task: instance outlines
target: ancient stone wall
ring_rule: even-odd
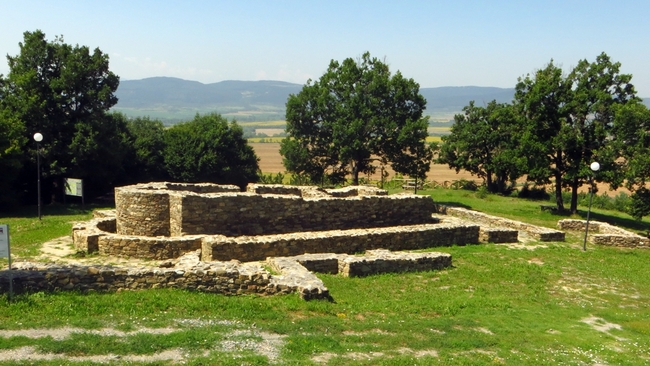
[[[356,253],[379,248],[395,250],[417,249],[441,246],[472,244],[479,242],[479,227],[471,224],[425,224],[363,229],[336,230],[251,236],[228,237],[221,235],[196,235],[157,237],[123,235],[101,230],[97,226],[110,229],[115,226],[116,217],[111,217],[111,211],[106,211],[101,218],[77,224],[73,227],[73,237],[76,249],[108,255],[152,259],[170,259],[198,249],[203,249],[202,258],[207,261],[236,259],[243,261],[254,261],[276,256],[291,256],[306,253]],[[433,223],[438,221],[434,218],[429,218]],[[499,242],[494,237],[492,242]]]
[[[488,225],[493,225],[505,227],[523,231],[541,241],[565,241],[565,233],[561,231],[551,229],[525,223],[518,221],[508,219],[490,215],[475,211],[457,207],[436,206],[437,212],[443,213],[448,215],[457,217],[476,223]]]
[[[19,262],[11,272],[15,293],[64,290],[87,291],[103,291],[134,290],[156,288],[178,288],[231,295],[246,294],[254,294],[269,295],[283,292],[283,290],[273,284],[269,273],[262,268],[244,267],[235,262],[201,263],[197,261],[195,265],[177,268],[143,267],[131,267],[67,265]],[[9,291],[9,271],[0,271],[0,293]],[[284,293],[290,292],[294,289],[285,288]]]
[[[202,239],[202,261],[225,261],[233,259],[244,261],[253,261],[262,260],[268,257],[294,256],[306,253],[356,253],[374,249],[405,250],[421,249],[442,246],[473,244],[478,243],[479,229],[478,225],[461,225],[427,224],[397,227],[293,233],[276,235],[231,237],[219,236],[207,236]]]
[[[143,190],[128,190],[124,188],[115,188],[115,199],[117,220],[116,225],[117,233],[125,235],[158,236],[170,236],[170,216],[169,191]]]
[[[650,239],[629,231],[617,227],[604,222],[594,221],[589,221],[589,241],[595,244],[610,246],[634,248],[650,248]],[[558,228],[566,230],[585,232],[586,228],[586,220],[564,219],[558,221]]]
[[[427,196],[404,195],[388,196],[359,196],[342,198],[324,197],[314,198],[280,195],[262,195],[247,193],[206,196],[185,193],[182,198],[182,217],[173,217],[174,221],[180,222],[181,233],[172,232],[172,235],[218,234],[228,236],[263,235],[310,231],[321,231],[419,224],[432,222],[431,215],[434,208],[433,200]]]
[[[172,236],[214,234],[230,236],[278,234],[291,232],[380,227],[430,223],[434,205],[431,197],[414,195],[386,195],[386,191],[370,187],[348,187],[344,189],[327,191],[316,187],[290,187],[279,185],[249,185],[246,192],[239,192],[222,186],[205,184],[196,186],[167,183],[153,183],[116,188],[116,233],[123,235],[154,236]]]

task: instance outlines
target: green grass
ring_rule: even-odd
[[[31,206],[21,208],[18,212],[8,213],[0,213],[0,224],[8,224],[10,228],[11,238],[10,236],[12,257],[30,257],[38,254],[41,244],[46,241],[63,236],[71,234],[71,229],[74,222],[88,220],[92,215],[94,209],[102,208],[104,206],[91,205],[83,208],[79,205],[47,205],[42,207],[42,219],[38,220],[38,212],[37,207]]]
[[[22,294],[11,302],[0,296],[0,330],[59,328],[66,326],[92,330],[108,328],[131,332],[124,336],[81,333],[63,339],[15,337],[0,339],[0,352],[26,346],[34,346],[37,352],[79,356],[104,355],[150,355],[179,348],[188,354],[187,364],[268,365],[270,359],[245,348],[234,351],[224,350],[221,345],[232,340],[253,343],[263,341],[260,334],[240,333],[251,331],[282,335],[277,364],[298,365],[316,364],[312,357],[329,355],[327,365],[589,365],[593,364],[640,365],[650,363],[650,250],[610,248],[590,245],[586,252],[581,251],[581,235],[572,234],[566,243],[527,243],[528,250],[501,245],[454,246],[435,250],[453,254],[453,267],[440,271],[381,275],[364,278],[345,278],[334,275],[319,275],[331,292],[335,302],[318,301],[304,302],[296,295],[266,297],[248,296],[234,297],[169,289],[114,293],[46,293]],[[489,195],[482,200],[470,191],[435,189],[427,192],[439,203],[463,206],[552,228],[562,216],[540,211],[539,205],[547,202]],[[58,236],[58,227],[89,215],[71,208],[60,215],[47,215],[40,225],[35,217],[2,217],[2,221],[23,222],[21,228],[12,231],[12,243],[27,254],[34,250],[32,242]],[[622,214],[596,209],[595,218],[632,229],[650,228],[649,221],[636,222]],[[620,326],[603,332],[584,322],[590,318]],[[161,329],[169,327],[172,332],[157,334],[132,332],[143,327]],[[36,363],[43,365],[61,365],[61,359]],[[32,232],[33,239],[17,238],[23,231]],[[22,364],[0,360],[1,365]]]

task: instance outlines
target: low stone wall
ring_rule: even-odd
[[[339,261],[339,273],[345,277],[362,277],[377,274],[403,272],[411,272],[443,269],[451,266],[452,262],[452,258],[450,254],[444,253],[397,253],[384,250],[374,250],[366,253],[366,256],[348,256]]]
[[[479,241],[482,243],[518,243],[518,231],[514,229],[501,228],[481,227],[479,235]]]
[[[107,292],[159,288],[175,288],[229,295],[252,294],[262,295],[285,294],[296,292],[305,300],[320,299],[332,299],[323,282],[311,272],[340,273],[344,276],[365,276],[373,274],[393,272],[438,270],[451,266],[451,255],[443,253],[392,253],[386,250],[367,251],[364,256],[356,256],[325,254],[308,254],[296,257],[268,258],[267,263],[281,275],[272,275],[258,263],[241,263],[237,261],[205,263],[199,260],[199,251],[188,253],[174,261],[164,263],[157,267],[130,267],[89,265],[67,265],[17,262],[12,271],[0,271],[0,293],[9,292],[9,281],[13,281],[13,288],[16,293],[47,291],[98,291]]]
[[[91,220],[73,225],[72,234],[75,249],[92,253],[97,252],[102,255],[160,260],[178,258],[184,254],[200,249],[202,236],[166,237],[132,236],[115,234],[115,217],[110,217],[110,211],[99,214],[105,218]]]
[[[260,266],[242,265],[237,262],[225,262],[205,263],[198,261],[199,255],[196,251],[192,256],[196,259],[187,264],[178,265],[174,268],[67,265],[20,262],[15,263],[12,271],[0,271],[0,292],[8,292],[10,274],[13,278],[13,285],[15,293],[28,292],[68,290],[83,291],[106,291],[133,290],[157,288],[176,288],[217,293],[228,295],[251,294],[269,295],[283,292],[272,283],[270,274]]]
[[[475,225],[459,224],[429,224],[367,229],[339,230],[271,235],[229,237],[218,235],[197,235],[174,237],[154,237],[121,235],[100,230],[98,226],[110,227],[115,218],[111,218],[107,213],[104,218],[76,224],[72,227],[75,249],[84,251],[122,257],[132,257],[159,260],[172,259],[202,248],[204,261],[226,261],[234,259],[242,261],[254,261],[263,260],[268,257],[293,256],[308,253],[356,253],[374,249],[405,250],[454,245],[475,244],[479,242],[479,227]],[[438,218],[431,218],[431,222],[437,222]]]
[[[161,260],[177,258],[184,254],[201,249],[201,241],[203,236],[161,237],[129,236],[112,234],[102,235],[97,238],[97,250],[100,255],[127,257]]]
[[[471,225],[425,224],[395,227],[296,233],[277,235],[232,237],[218,236],[205,236],[202,243],[202,260],[207,261],[237,259],[243,261],[253,261],[262,260],[267,257],[292,256],[308,253],[356,253],[374,249],[403,250],[409,250],[445,246],[471,244],[478,244],[479,232],[479,226]]]
[[[561,231],[551,229],[524,223],[517,221],[489,215],[479,212],[457,207],[437,206],[437,212],[464,219],[471,222],[489,225],[494,225],[513,229],[523,231],[540,241],[546,242],[551,241],[565,241],[565,233]]]
[[[644,237],[638,236],[627,236],[607,234],[595,234],[590,236],[590,241],[595,244],[611,246],[633,248],[650,248],[650,239]]]
[[[284,291],[290,291],[294,290],[298,292],[302,299],[307,300],[331,298],[328,290],[321,280],[313,273],[308,270],[293,258],[287,257],[278,257],[276,258],[268,258],[267,263],[276,271],[282,273],[282,275],[273,277],[273,282],[274,288]]]
[[[591,234],[588,239],[595,244],[620,247],[637,248],[650,248],[650,239],[637,234],[617,227],[604,222],[594,221],[589,221],[589,231]],[[565,230],[578,231],[584,232],[586,229],[586,220],[565,219],[558,221],[558,227]]]

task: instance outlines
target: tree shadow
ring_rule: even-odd
[[[466,204],[461,203],[457,202],[445,201],[435,201],[435,204],[439,206],[457,207],[461,208],[470,209],[471,211],[472,207]]]

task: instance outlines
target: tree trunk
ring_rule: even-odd
[[[562,193],[562,169],[563,171],[562,156],[563,154],[561,150],[557,150],[555,157],[554,155],[555,165],[554,173],[555,179],[555,189],[556,203],[558,211],[564,211],[564,207]]]
[[[578,179],[576,176],[571,183],[571,187],[572,191],[571,198],[570,212],[573,214],[577,213],[578,193]]]
[[[493,192],[494,194],[493,187],[492,178],[492,174],[490,170],[487,170],[486,173],[486,182],[488,191]]]
[[[352,165],[352,171],[353,185],[356,186],[359,184],[359,180],[358,178],[359,174],[358,163],[356,162],[355,161]]]
[[[555,189],[556,203],[558,211],[564,211],[564,207],[562,195],[562,175],[560,171],[556,169],[555,172]]]

